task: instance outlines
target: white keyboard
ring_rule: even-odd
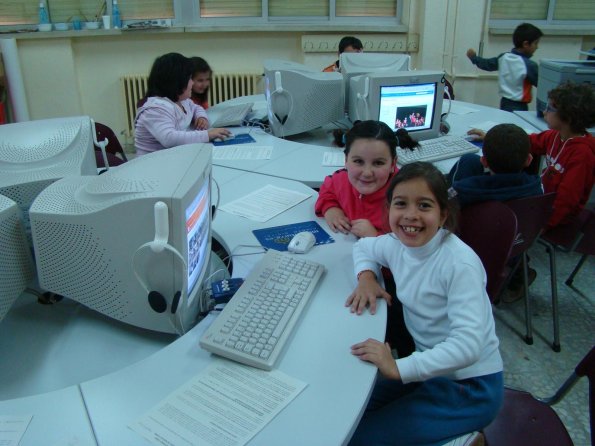
[[[211,128],[212,127],[240,126],[246,117],[251,111],[254,104],[253,102],[231,105],[223,105],[220,107],[214,106],[212,112],[209,108],[209,116],[211,112],[214,117],[213,121],[209,123]]]
[[[421,161],[431,162],[458,157],[468,153],[473,153],[479,151],[478,147],[467,140],[460,136],[444,136],[438,138],[419,142],[422,147],[413,150],[397,148],[397,165],[404,165],[412,162]]]
[[[235,361],[266,370],[271,370],[287,342],[325,270],[323,265],[303,259],[297,255],[269,250],[252,271],[224,309],[202,336],[199,342],[201,347],[211,352]]]

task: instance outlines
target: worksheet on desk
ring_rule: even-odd
[[[216,359],[201,373],[189,382],[174,392],[129,427],[155,445],[186,446],[190,445],[213,446],[243,446],[269,422],[306,387],[304,383],[276,370],[268,372],[221,359]]]
[[[260,222],[265,222],[279,214],[295,206],[308,198],[312,195],[277,187],[269,184],[245,196],[220,206],[219,210]]]

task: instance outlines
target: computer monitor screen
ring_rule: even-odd
[[[289,136],[312,130],[344,118],[344,106],[343,79],[340,73],[331,73],[321,72],[297,63],[283,60],[267,59],[264,63],[265,85],[265,94],[267,99],[269,123],[274,135],[281,137]]]
[[[30,249],[27,243],[20,215],[20,211],[16,203],[8,198],[0,195],[0,322],[4,318],[14,302],[34,278],[34,272]]]
[[[352,77],[349,107],[349,116],[352,121],[373,119],[382,121],[395,131],[401,128],[408,130],[414,139],[421,140],[439,137],[444,87],[444,73],[439,71],[411,71],[390,75],[374,74]]]
[[[25,230],[30,244],[29,207],[38,194],[54,181],[67,176],[96,175],[97,171],[93,143],[93,132],[90,117],[82,116],[31,121],[0,125],[0,193],[16,202],[21,210]]]
[[[111,317],[133,325],[161,332],[182,333],[191,328],[202,308],[203,279],[207,276],[211,247],[210,185],[211,181],[211,145],[192,144],[155,152],[132,160],[95,177],[65,178],[54,183],[41,193],[31,206],[30,215],[39,282],[42,289],[65,296]]]

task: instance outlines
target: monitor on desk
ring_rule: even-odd
[[[32,121],[0,125],[0,193],[16,202],[20,207],[23,219],[23,224],[30,244],[29,208],[36,196],[54,181],[67,176],[96,175],[97,169],[93,144],[93,132],[90,118],[85,116]]]
[[[391,53],[344,53],[340,54],[340,72],[342,73],[344,80],[346,106],[349,106],[349,98],[350,80],[355,76],[374,73],[392,74],[398,72],[411,70],[411,55]]]
[[[321,72],[297,63],[283,60],[269,59],[264,61],[265,91],[268,109],[269,124],[274,135],[280,137],[290,136],[312,130],[343,118],[344,112],[343,78],[340,73]]]
[[[351,121],[372,119],[382,121],[395,131],[402,127],[410,132],[412,137],[419,141],[439,137],[444,87],[444,73],[440,71],[410,71],[396,73],[389,75],[378,73],[367,74],[353,77],[350,82],[349,115]]]
[[[0,195],[0,322],[4,317],[14,302],[34,278],[34,270],[30,250],[27,243],[18,205],[12,200]]]
[[[210,211],[211,145],[192,144],[159,151],[136,158],[99,176],[65,178],[54,183],[41,193],[31,207],[30,216],[40,288],[70,298],[111,317],[136,326],[156,331],[182,334],[194,324],[201,308],[203,280],[208,269],[211,246]]]

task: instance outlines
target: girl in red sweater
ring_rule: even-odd
[[[553,212],[548,222],[548,228],[571,222],[580,212],[588,201],[595,177],[595,138],[586,130],[595,124],[595,90],[591,85],[566,83],[548,92],[548,104],[543,116],[550,129],[540,133],[530,135],[531,145],[531,152],[535,155],[545,156],[545,165],[541,175],[544,193],[557,192]]]
[[[326,177],[320,189],[315,208],[316,215],[323,216],[333,232],[352,233],[358,237],[375,236],[389,232],[384,197],[389,181],[397,170],[396,163],[396,147],[413,148],[419,145],[405,130],[394,132],[383,122],[370,120],[357,123],[346,135],[345,146],[345,167]]]

